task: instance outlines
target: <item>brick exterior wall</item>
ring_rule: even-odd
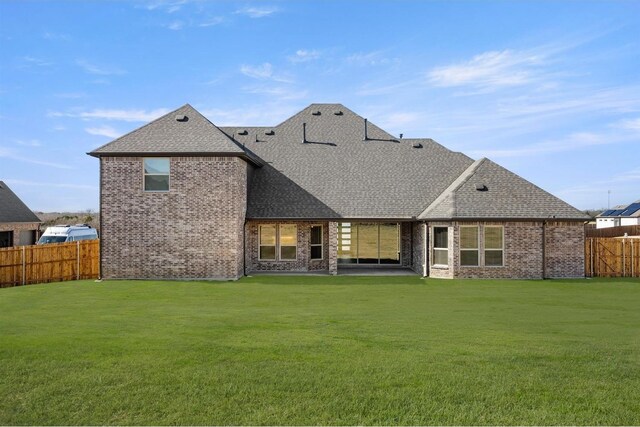
[[[546,265],[546,277],[551,278],[584,277],[584,243],[585,239],[583,222],[561,222],[548,222],[546,228],[546,252],[547,256]]]
[[[101,215],[102,231],[101,272],[103,278],[162,279],[235,279],[243,275],[243,231],[246,211],[247,179],[247,162],[236,157],[172,157],[170,163],[170,192],[143,192],[143,159],[139,157],[102,157],[101,162]]]
[[[267,271],[298,272],[329,271],[330,247],[329,241],[330,231],[329,223],[320,221],[268,221],[248,220],[245,226],[245,261],[247,274],[254,272]],[[279,225],[281,224],[293,224],[297,226],[297,260],[270,261],[264,260],[259,260],[259,225]],[[310,247],[311,226],[320,224],[323,228],[323,260],[310,260]],[[337,235],[336,235],[334,246],[337,248]],[[337,256],[337,249],[334,254]],[[337,226],[333,227],[337,230]]]
[[[329,232],[328,237],[328,244],[329,248],[328,263],[329,273],[332,275],[337,275],[338,271],[338,263],[337,259],[338,249],[338,222],[329,222],[328,225]]]
[[[582,222],[548,222],[543,232],[543,221],[473,222],[455,222],[448,223],[429,223],[429,232],[433,226],[447,226],[449,230],[449,261],[447,267],[429,265],[429,276],[437,278],[493,278],[516,279],[534,279],[568,277],[584,277],[584,231]],[[484,266],[484,226],[503,226],[504,239],[503,266]],[[460,226],[479,226],[479,266],[460,266]],[[543,263],[543,236],[545,236],[544,250],[546,254],[546,266]],[[429,250],[432,250],[433,240],[429,237]],[[546,268],[546,275],[542,270]]]
[[[411,267],[417,274],[423,275],[424,273],[423,263],[425,262],[424,256],[425,244],[425,239],[424,241],[426,227],[424,223],[411,223],[411,229],[413,241],[412,256],[412,262]]]
[[[13,231],[13,246],[31,245],[35,243],[34,239],[38,238],[37,232],[40,224],[36,222],[32,223],[26,222],[15,222],[11,223],[0,223],[0,232]]]

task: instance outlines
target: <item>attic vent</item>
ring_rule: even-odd
[[[312,115],[316,116],[320,116],[321,115],[321,111],[317,110],[319,111],[316,111],[312,112]]]
[[[184,122],[188,121],[188,117],[185,115],[176,115],[175,118],[176,121],[180,122]]]
[[[242,130],[244,131],[241,131],[237,134],[240,135],[248,135],[248,131],[246,130]]]
[[[417,142],[413,144],[413,148],[421,148],[424,146],[421,143]]]
[[[475,188],[476,188],[477,191],[487,191],[488,189],[486,185],[484,184],[476,184]]]
[[[336,112],[335,110],[334,115],[338,116],[342,116],[343,114],[344,113],[340,110],[337,111]]]
[[[268,130],[270,131],[267,131],[266,130],[265,135],[271,136],[275,135],[275,132],[272,130]]]

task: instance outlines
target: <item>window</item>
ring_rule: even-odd
[[[276,260],[276,225],[259,225],[259,260]]]
[[[433,244],[432,265],[448,265],[448,227],[433,227]]]
[[[479,247],[478,243],[479,231],[479,226],[460,226],[460,266],[479,266]]]
[[[289,224],[283,224],[279,225],[259,225],[259,260],[264,261],[289,260],[295,260],[297,256],[297,226]]]
[[[280,260],[295,260],[297,255],[297,226],[295,225],[284,224],[279,226]]]
[[[320,224],[316,226],[311,226],[310,231],[310,258],[313,260],[323,260],[323,228]]]
[[[146,158],[143,160],[144,166],[144,191],[151,192],[164,192],[169,191],[170,162],[170,158]]]
[[[504,231],[502,226],[484,226],[484,260],[485,266],[503,266],[504,238]]]

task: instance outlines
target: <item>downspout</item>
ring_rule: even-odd
[[[545,219],[542,223],[542,278],[543,280],[547,278],[546,269],[547,265],[546,264],[546,228],[547,222]]]

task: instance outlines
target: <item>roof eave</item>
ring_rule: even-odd
[[[239,157],[255,166],[260,167],[265,164],[256,156],[243,152],[99,152],[93,151],[85,154],[96,158],[107,157]]]

